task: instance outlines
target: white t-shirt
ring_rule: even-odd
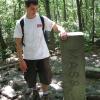
[[[23,58],[25,59],[32,60],[43,59],[50,56],[48,48],[44,38],[42,27],[42,24],[39,14],[37,13],[35,18],[32,19],[28,19],[25,14],[21,19],[16,22],[16,25],[14,33],[14,38],[22,38],[22,32],[20,24],[20,21],[23,17],[24,19],[24,42],[25,46],[23,46]],[[49,19],[45,16],[43,16],[44,18],[45,26],[45,30],[50,31],[51,31],[54,24],[54,22]]]

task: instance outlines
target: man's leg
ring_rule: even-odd
[[[49,85],[44,84],[40,83],[42,84],[42,89],[44,93],[48,91],[48,89]]]
[[[27,90],[26,96],[31,95],[30,99],[32,97],[32,100],[40,100],[39,94],[36,87],[36,83],[37,81],[36,81],[36,77],[37,77],[37,68],[36,68],[36,63],[38,62],[33,60],[25,60],[26,63],[27,64],[27,71],[24,73],[24,77],[27,83],[29,88]],[[28,100],[31,100],[28,98]],[[33,94],[32,93],[33,93]],[[31,94],[32,94],[32,95]]]
[[[33,88],[34,87],[35,89],[36,85],[36,80],[37,74],[35,61],[33,60],[25,60],[27,66],[27,70],[28,71],[24,72],[24,77],[27,83],[29,88]]]
[[[46,59],[39,60],[38,65],[38,69],[40,81],[42,86],[43,94],[44,95],[46,95],[47,97],[48,91],[48,87],[51,82],[52,76],[51,68],[49,64],[49,58],[44,58]],[[47,100],[49,99],[44,99]]]

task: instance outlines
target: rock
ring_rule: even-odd
[[[96,40],[95,45],[100,47],[100,39],[98,40]]]
[[[58,91],[59,92],[63,90],[62,87],[57,84],[51,83],[50,86],[56,90],[54,91]]]
[[[16,92],[17,91],[21,90],[26,87],[26,85],[25,81],[18,80],[20,81],[10,81],[9,83],[13,88]]]
[[[8,85],[4,87],[1,89],[1,99],[0,100],[6,100],[11,99],[15,97],[16,97],[16,93],[15,90],[10,86]]]

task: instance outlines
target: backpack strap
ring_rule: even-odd
[[[49,43],[48,39],[48,35],[45,30],[44,27],[45,27],[44,18],[43,16],[40,16],[41,21],[43,26],[42,27],[44,37],[47,44]]]
[[[44,23],[45,25],[43,16],[40,16],[40,17],[43,27],[42,26],[43,34],[45,32],[44,29]]]
[[[24,41],[23,43],[24,37],[24,19],[21,19],[20,24],[22,32],[22,45],[25,46]]]

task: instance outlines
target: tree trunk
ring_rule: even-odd
[[[50,38],[49,36],[50,40],[49,45],[49,49],[53,51],[55,50],[55,42],[54,33],[52,33],[54,32],[50,33]],[[50,10],[49,0],[45,0],[45,4],[43,5],[45,5],[45,9],[46,11],[47,17],[51,19]]]
[[[60,19],[59,7],[58,0],[56,0],[57,10],[57,21],[58,23],[58,19],[59,21]]]
[[[5,60],[6,50],[7,46],[3,38],[2,33],[2,26],[0,21],[0,43],[2,56],[2,59]]]
[[[89,1],[85,0],[85,4],[86,8],[85,17],[86,15],[85,22],[87,26],[88,14],[87,12],[88,8],[88,3],[87,2]]]
[[[83,31],[82,20],[81,8],[82,4],[82,0],[76,0],[77,6],[77,11],[79,23],[79,31]]]
[[[53,7],[54,14],[54,18],[56,21],[56,9],[55,4],[55,0],[53,0],[54,8]]]
[[[14,8],[13,11],[13,18],[15,22],[16,19],[16,6],[13,1]]]
[[[56,48],[55,43],[55,39],[53,30],[50,34],[50,39],[49,48],[51,52],[50,52],[51,54],[54,50],[55,52],[55,46]]]
[[[21,0],[18,0],[19,4],[18,2],[19,6],[19,12],[18,13],[20,18],[21,16]]]
[[[45,0],[45,4],[43,5],[45,5],[45,9],[47,16],[47,17],[51,19],[50,9],[49,0]]]
[[[92,33],[92,43],[94,43],[95,30],[95,26],[94,19],[94,4],[95,0],[92,0],[93,12],[93,26],[92,30],[93,28]]]
[[[65,0],[63,0],[63,4],[64,6],[63,5],[64,9],[63,7],[64,12],[63,10],[64,14],[64,21],[66,21],[66,4]]]

